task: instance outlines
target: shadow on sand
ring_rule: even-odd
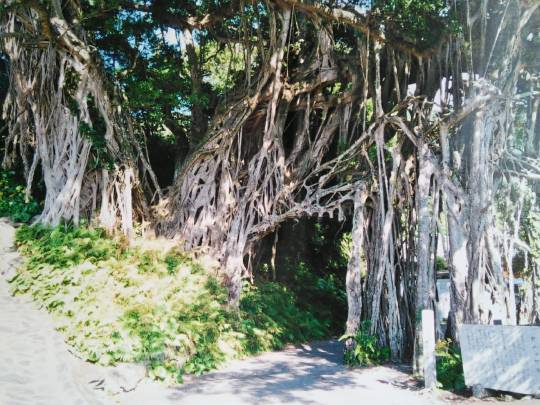
[[[339,387],[355,384],[355,388],[361,388],[351,377],[343,363],[343,345],[336,341],[327,341],[296,346],[280,353],[280,361],[276,363],[275,352],[271,360],[267,360],[265,354],[248,360],[244,360],[241,367],[234,366],[196,378],[180,387],[176,388],[169,398],[181,403],[183,397],[194,394],[217,395],[224,393],[233,394],[247,401],[251,401],[264,398],[283,403],[291,402],[305,404],[312,404],[317,403],[302,398],[302,392],[317,390],[329,391]]]

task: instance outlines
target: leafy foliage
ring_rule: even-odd
[[[39,205],[32,197],[27,202],[25,199],[25,187],[17,183],[15,179],[15,173],[12,171],[4,171],[0,170],[0,216],[6,216],[16,222],[29,222],[32,217],[39,213],[40,209]]]
[[[291,274],[290,278],[287,282],[292,293],[297,297],[298,306],[314,313],[317,313],[327,332],[327,335],[341,333],[344,322],[344,316],[346,313],[346,296],[343,281],[339,278],[339,274],[318,274],[312,266],[308,266],[304,261],[298,261],[295,266],[289,265]]]
[[[278,283],[262,283],[258,285],[245,285],[239,312],[230,311],[226,305],[227,292],[202,264],[176,248],[164,252],[147,249],[130,247],[121,239],[110,239],[103,230],[82,227],[64,226],[49,228],[41,226],[23,226],[18,229],[15,241],[26,258],[25,264],[11,281],[14,294],[30,293],[37,302],[55,315],[68,343],[89,361],[107,365],[119,362],[143,362],[153,378],[170,382],[179,382],[185,373],[199,374],[215,368],[225,360],[279,348],[286,344],[325,337],[328,331],[327,325],[310,312],[299,307],[294,293]]]
[[[432,46],[438,41],[450,22],[447,18],[448,12],[445,0],[423,0],[419,1],[403,0],[386,0],[384,1],[374,1],[375,13],[380,13],[392,36],[397,36],[421,47],[427,47]]]
[[[250,314],[248,319],[244,319],[243,323],[244,331],[251,340],[246,348],[248,352],[254,353],[263,350],[280,347],[289,342],[297,342],[324,338],[328,332],[328,325],[323,318],[317,318],[311,311],[299,308],[295,294],[286,287],[277,283],[270,282],[254,286],[247,284],[244,289],[240,307],[243,312]],[[265,347],[256,347],[261,344],[256,337],[263,331],[268,334],[269,345]]]
[[[287,288],[296,298],[296,303],[300,308],[316,315],[326,330],[326,336],[340,336],[343,332],[343,326],[346,320],[347,304],[345,289],[345,278],[348,260],[346,244],[342,239],[346,237],[337,224],[307,219],[296,224],[292,223],[285,224],[279,232],[279,242],[276,247],[276,255],[273,272],[269,255],[262,258],[263,263],[255,274],[256,279],[271,281],[276,281]]]
[[[388,347],[380,345],[376,336],[372,335],[369,331],[370,327],[370,321],[364,321],[356,335],[345,335],[340,338],[341,341],[353,338],[355,345],[353,350],[347,351],[345,353],[344,359],[345,363],[351,366],[359,365],[362,366],[368,366],[381,364],[389,360],[390,356],[390,351]]]
[[[444,271],[448,270],[448,264],[445,259],[444,257],[438,256],[437,255],[435,262],[435,266],[437,271]]]
[[[451,390],[459,392],[464,390],[465,386],[462,361],[460,352],[450,339],[448,339],[437,342],[436,349],[437,362],[436,366],[437,374],[437,378],[443,389]]]

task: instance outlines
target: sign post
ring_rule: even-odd
[[[430,389],[435,388],[437,384],[436,371],[435,342],[435,329],[434,314],[433,310],[422,310],[422,339],[423,371],[425,388]]]

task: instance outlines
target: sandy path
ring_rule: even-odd
[[[60,334],[55,330],[51,317],[46,312],[36,308],[30,297],[12,297],[6,280],[14,275],[14,267],[19,258],[17,253],[12,251],[14,231],[5,221],[0,220],[0,283],[0,405],[18,405],[103,404],[98,398],[99,392],[84,384],[80,384],[79,378],[86,364],[70,354]]]
[[[144,379],[137,385],[142,377],[141,367],[124,365],[114,368],[99,367],[82,361],[70,353],[60,334],[54,328],[53,318],[45,311],[37,309],[29,297],[11,297],[6,280],[14,275],[14,268],[20,256],[12,250],[14,231],[6,221],[0,220],[0,405],[75,405],[79,404],[170,405],[174,404],[191,405],[295,404],[304,405],[326,404],[431,405],[459,402],[447,393],[433,393],[419,390],[406,372],[388,367],[378,367],[367,369],[347,369],[341,363],[341,345],[334,341],[291,347],[284,351],[268,353],[245,360],[231,362],[224,369],[191,379],[181,386],[171,387]],[[95,389],[93,380],[104,380],[105,391]],[[521,405],[540,404],[540,400],[512,401]],[[137,389],[111,396],[111,392],[118,392],[122,386]],[[485,402],[472,399],[463,403],[485,404]]]
[[[335,341],[329,341],[289,348],[283,351],[268,353],[245,360],[231,362],[226,368],[195,378],[176,388],[159,389],[152,383],[147,382],[138,388],[137,392],[126,394],[122,403],[129,404],[167,405],[171,404],[194,405],[212,404],[227,405],[270,404],[327,405],[331,404],[344,405],[374,404],[379,405],[425,405],[448,404],[448,393],[436,394],[420,390],[407,373],[388,367],[378,367],[366,369],[348,369],[341,364],[342,352],[341,344]]]

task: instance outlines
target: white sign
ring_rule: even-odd
[[[536,326],[482,325],[462,325],[460,337],[460,344],[466,385],[471,386],[477,385],[486,388],[523,394],[540,395],[540,327]]]

